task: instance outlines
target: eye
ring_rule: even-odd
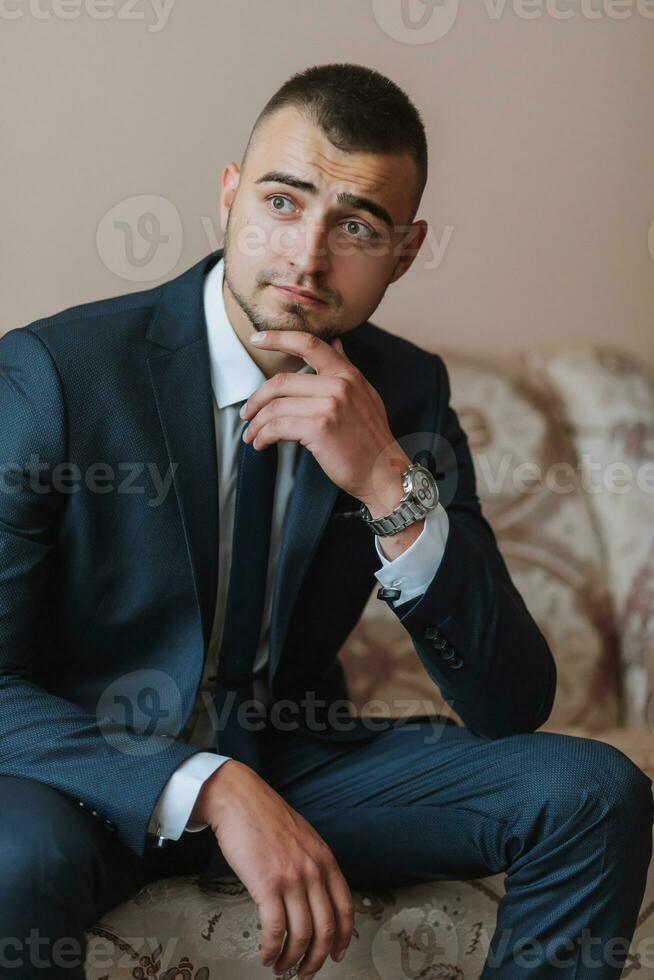
[[[354,226],[362,229],[367,234],[359,235],[353,235],[360,240],[370,240],[379,237],[376,232],[369,227],[365,223],[351,219],[343,222],[343,226],[348,227]]]
[[[273,205],[272,210],[277,213],[288,214],[288,211],[283,211],[279,208],[274,206],[274,202],[286,202],[292,204],[293,202],[286,195],[276,194],[267,199],[267,203]]]

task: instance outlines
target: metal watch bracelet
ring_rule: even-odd
[[[387,536],[396,534],[425,516],[428,511],[413,501],[401,501],[397,508],[389,514],[373,519],[366,505],[361,505],[359,512],[361,517],[370,529],[379,536]]]

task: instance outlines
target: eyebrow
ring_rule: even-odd
[[[374,200],[347,192],[338,192],[336,200],[339,205],[344,205],[367,211],[387,225],[392,231],[395,227],[393,220],[388,211]],[[273,182],[285,184],[315,196],[319,193],[318,188],[313,183],[301,179],[291,174],[278,171],[269,171],[255,181],[256,184]]]

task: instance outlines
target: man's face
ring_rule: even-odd
[[[424,220],[407,225],[412,209],[416,180],[415,166],[409,154],[346,153],[335,148],[321,131],[293,108],[284,108],[265,121],[249,151],[242,173],[232,162],[222,171],[221,217],[225,234],[225,299],[258,330],[304,330],[328,342],[368,319],[380,302],[388,285],[400,277],[411,264],[427,230]],[[308,290],[319,299],[306,301],[281,286]]]

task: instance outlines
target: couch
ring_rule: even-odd
[[[454,350],[440,350],[449,368],[453,404],[468,435],[475,465],[479,498],[513,578],[550,645],[557,662],[558,682],[554,707],[542,730],[600,739],[615,745],[654,778],[654,374],[618,348],[596,347],[523,351],[510,357],[465,355]],[[152,882],[88,929],[87,972],[88,980],[232,980],[273,976],[259,961],[257,912],[246,890],[235,876],[215,879],[200,887],[197,876],[189,875]],[[407,888],[353,893],[356,907],[355,931],[344,960],[339,965],[328,959],[319,976],[360,980],[420,977],[424,980],[478,980],[492,934],[505,874],[477,880],[437,881]],[[377,599],[375,586],[362,617],[340,652],[353,702],[363,714],[377,710],[374,702],[402,698],[424,701],[426,711],[442,711],[461,723],[427,676],[409,638],[388,606]],[[623,977],[654,976],[654,871],[652,867]]]

